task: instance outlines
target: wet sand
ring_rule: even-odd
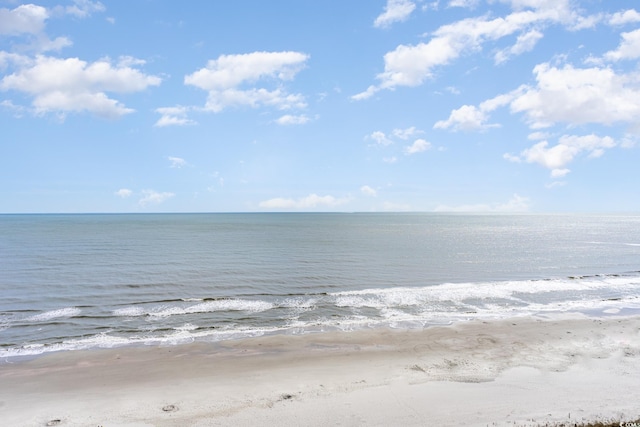
[[[417,330],[388,329],[273,336],[215,343],[199,343],[162,347],[123,348],[55,353],[26,361],[0,361],[0,418],[2,425],[21,426],[274,426],[392,426],[480,426],[533,425],[612,418],[626,420],[640,418],[640,316],[593,318],[575,315],[550,318],[518,318],[496,321],[472,321]]]

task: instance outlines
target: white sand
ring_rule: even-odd
[[[640,317],[574,318],[557,319],[515,319],[491,322],[476,321],[416,331],[384,330],[267,337],[213,344],[197,344],[158,348],[134,348],[58,353],[25,362],[0,364],[0,425],[15,426],[180,426],[394,426],[513,426],[612,418],[629,420],[640,418]]]

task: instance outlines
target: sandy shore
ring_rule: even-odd
[[[494,322],[475,321],[421,330],[371,330],[354,332],[265,337],[211,344],[202,343],[168,347],[125,348],[53,354],[17,363],[0,362],[0,424],[10,426],[259,426],[360,426],[469,426],[536,425],[548,422],[576,422],[604,417],[630,420],[640,417],[640,317],[634,317],[529,319],[519,318]]]

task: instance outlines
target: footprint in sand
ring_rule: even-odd
[[[162,410],[165,412],[174,412],[178,410],[178,407],[174,405],[167,405],[162,408]]]

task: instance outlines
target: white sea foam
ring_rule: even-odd
[[[81,313],[81,309],[74,307],[65,308],[48,311],[28,317],[25,321],[36,322],[44,322],[58,318],[67,318],[76,316]]]
[[[113,310],[112,314],[115,316],[120,317],[132,317],[141,316],[145,314],[143,309],[140,307],[129,306],[131,307],[126,307],[114,310]]]
[[[250,300],[230,299],[225,299],[221,300],[209,301],[185,307],[177,306],[161,306],[149,312],[150,316],[164,317],[178,315],[202,313],[222,311],[237,311],[260,312],[268,310],[274,307],[273,304],[263,301]]]

